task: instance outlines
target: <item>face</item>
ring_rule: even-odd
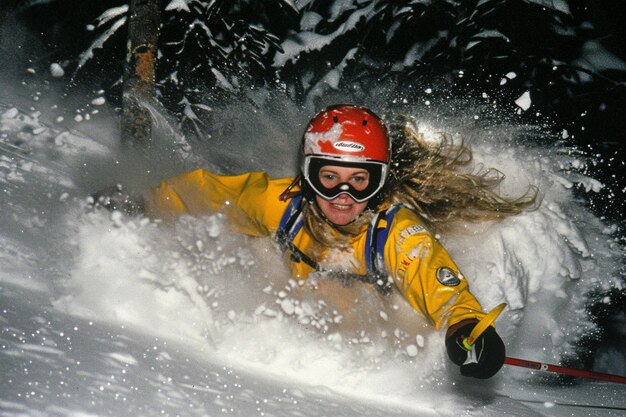
[[[351,222],[359,216],[365,209],[368,202],[366,201],[359,203],[355,202],[353,198],[346,194],[342,194],[331,200],[327,200],[316,194],[316,201],[322,212],[331,223],[338,225],[345,225]],[[366,169],[326,165],[321,168],[319,172],[319,179],[322,186],[330,189],[344,183],[350,184],[355,189],[360,191],[366,188],[369,183],[369,173]]]

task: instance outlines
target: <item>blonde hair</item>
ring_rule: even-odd
[[[498,193],[498,187],[506,176],[498,169],[479,167],[475,172],[467,171],[473,160],[472,151],[464,142],[456,145],[449,136],[442,134],[440,142],[430,145],[416,131],[410,119],[403,116],[390,125],[390,133],[394,144],[390,174],[381,198],[394,203],[400,202],[412,208],[432,226],[439,228],[445,227],[447,223],[457,220],[475,222],[502,219],[536,207],[538,189],[530,185],[524,194],[515,198],[506,197]]]

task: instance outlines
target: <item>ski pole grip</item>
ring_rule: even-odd
[[[484,318],[479,321],[470,334],[463,342],[463,343],[466,348],[471,349],[478,338],[497,318],[505,308],[507,304],[502,302],[501,304],[492,309]]]

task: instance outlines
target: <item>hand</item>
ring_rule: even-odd
[[[461,375],[483,379],[489,378],[496,374],[504,364],[505,356],[505,347],[502,340],[493,327],[488,327],[476,340],[471,350],[469,350],[463,345],[463,340],[468,337],[477,323],[477,320],[465,320],[449,328],[446,337],[446,346],[448,355],[455,364],[460,366]]]
[[[143,198],[139,196],[132,196],[125,192],[121,184],[116,185],[107,187],[90,195],[88,199],[88,204],[94,208],[102,207],[110,211],[119,211],[127,215],[136,215],[144,213],[145,206]]]

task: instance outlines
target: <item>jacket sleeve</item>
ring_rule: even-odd
[[[193,171],[163,180],[157,187],[150,189],[146,197],[148,215],[169,220],[183,214],[198,215],[220,212],[226,214],[231,224],[238,232],[256,236],[271,234],[277,227],[288,202],[281,202],[278,197],[291,181],[287,179],[270,180],[265,172],[255,172],[232,176],[219,176],[202,169]]]
[[[426,316],[437,329],[444,325],[450,326],[466,319],[474,318],[479,320],[485,316],[480,304],[469,290],[468,283],[452,260],[443,246],[426,230],[417,216],[408,209],[400,209],[396,215],[385,248],[386,267],[394,279],[397,286],[411,305],[417,310]]]

